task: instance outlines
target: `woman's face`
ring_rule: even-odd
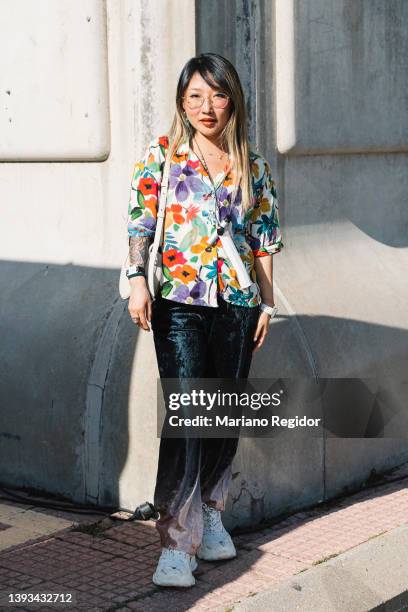
[[[223,92],[215,87],[211,87],[202,77],[199,72],[195,72],[191,78],[188,86],[185,91],[182,103],[188,119],[194,128],[200,133],[210,139],[216,138],[221,132],[227,123],[231,114],[232,102]],[[200,101],[200,97],[204,99],[202,105],[195,109],[190,107],[196,105]],[[216,105],[225,105],[223,109]]]

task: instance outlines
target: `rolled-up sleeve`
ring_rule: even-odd
[[[164,153],[163,144],[159,141],[162,139],[156,139],[150,143],[146,150],[143,160],[137,162],[134,167],[131,180],[131,185],[128,209],[128,221],[127,225],[129,237],[142,236],[153,237],[155,232],[157,216],[158,202],[162,172],[162,168],[164,161]]]
[[[271,175],[270,167],[267,161],[262,158],[256,160],[259,179],[256,180],[255,189],[256,201],[249,220],[249,230],[248,241],[255,257],[265,256],[279,252],[284,246],[280,229],[279,210],[278,201],[275,183]]]

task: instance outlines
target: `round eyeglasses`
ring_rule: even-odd
[[[194,93],[190,93],[183,97],[187,105],[191,110],[195,110],[199,108],[203,105],[204,101],[207,97],[210,99],[211,103],[214,108],[222,109],[226,107],[230,99],[228,95],[221,92],[218,92],[209,96],[205,96]]]

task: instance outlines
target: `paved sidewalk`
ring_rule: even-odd
[[[27,532],[27,512],[31,522],[37,518],[42,529],[48,529],[44,535],[38,535],[38,529],[33,537],[19,543],[0,550],[0,594],[24,590],[42,593],[72,593],[75,603],[67,605],[35,604],[8,607],[0,604],[0,610],[52,610],[61,609],[111,612],[128,610],[159,611],[209,610],[218,611],[230,610],[239,605],[250,606],[257,601],[256,594],[267,592],[281,584],[283,589],[292,576],[298,581],[309,575],[309,571],[327,560],[401,526],[408,524],[408,472],[406,466],[391,475],[401,479],[395,482],[383,482],[374,488],[365,490],[343,499],[293,515],[287,519],[261,531],[234,537],[239,556],[234,560],[215,563],[199,562],[196,586],[190,589],[169,589],[157,587],[150,582],[160,551],[158,535],[153,521],[115,521],[110,518],[100,520],[90,517],[82,524],[67,513],[42,510],[8,502],[0,502],[0,543],[10,529],[20,526]],[[285,612],[301,608],[285,607]],[[56,518],[69,523],[59,524]],[[265,600],[261,607],[268,610]],[[308,612],[314,612],[309,603]]]

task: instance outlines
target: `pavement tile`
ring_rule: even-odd
[[[182,588],[176,589],[160,587],[156,587],[156,592],[155,592],[142,600],[145,605],[145,610],[151,610],[150,606],[154,604],[155,605],[161,606],[165,605],[167,610],[188,610],[190,607],[209,593],[208,588],[203,589],[200,583],[197,581],[195,586],[191,588],[185,589]],[[129,602],[127,605],[132,606]]]
[[[127,604],[127,608],[131,610],[145,610],[149,609],[146,606],[146,599],[144,599],[142,603],[142,601],[138,601],[130,602]]]
[[[290,576],[306,568],[308,565],[303,562],[274,555],[267,554],[257,550],[252,550],[241,555],[237,558],[226,563],[225,567],[205,572],[200,578],[205,582],[209,582],[215,586],[219,586],[238,578],[244,575],[249,576],[255,575],[259,579],[266,577],[271,580],[277,577],[282,578]]]
[[[155,527],[155,521],[151,520],[147,521],[132,521],[116,523],[111,527],[105,530],[105,535],[111,539],[121,541],[138,548],[143,548],[148,545],[153,544],[158,542],[158,533]]]

